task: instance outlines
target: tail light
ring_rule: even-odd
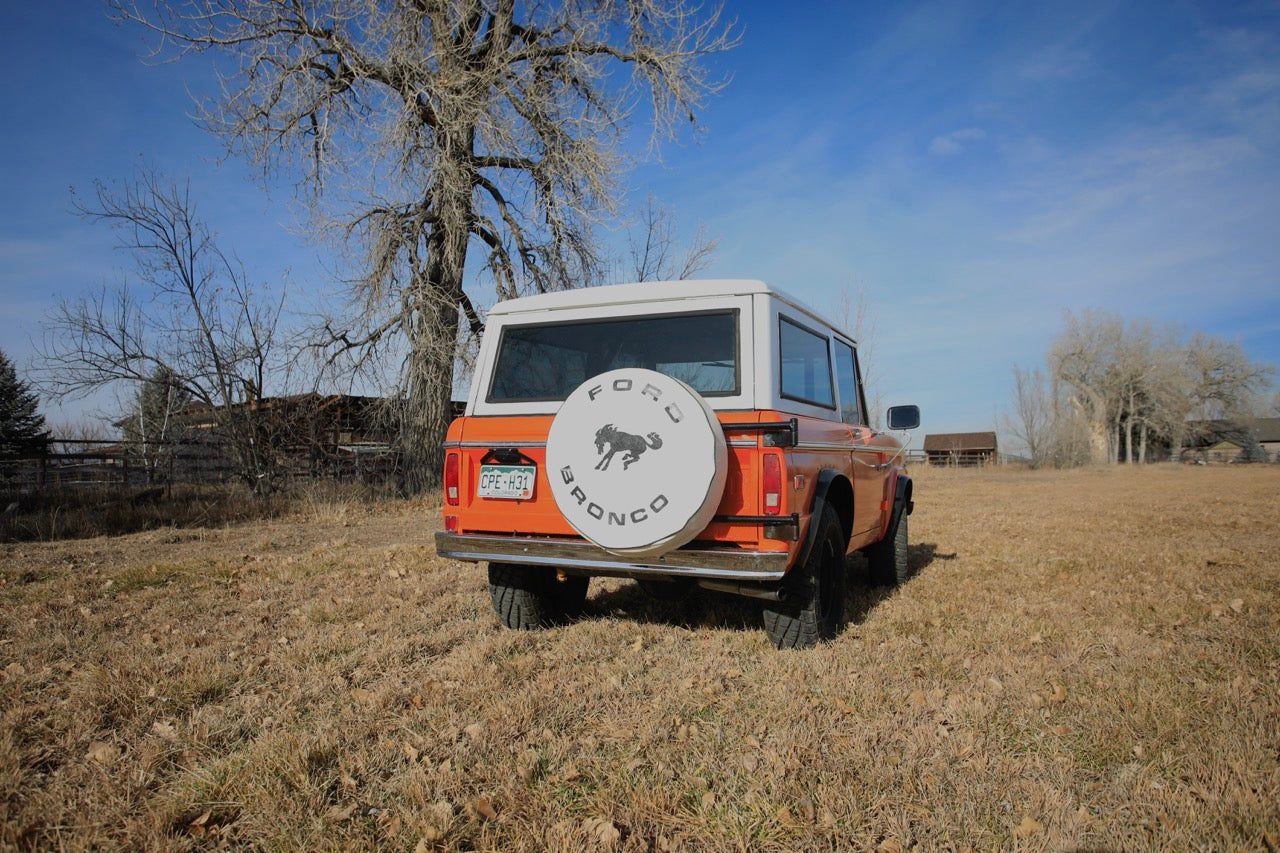
[[[778,515],[781,511],[781,499],[783,479],[781,458],[776,454],[765,454],[762,459],[763,515]]]
[[[447,453],[444,468],[444,487],[446,504],[452,506],[459,506],[460,457],[458,453]]]

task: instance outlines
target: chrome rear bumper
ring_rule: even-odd
[[[490,561],[551,566],[570,570],[579,569],[595,574],[626,577],[651,575],[678,576],[695,578],[766,582],[779,580],[784,576],[788,562],[788,552],[766,552],[688,547],[669,552],[659,557],[635,561],[609,552],[593,544],[579,541],[468,535],[439,532],[436,536],[436,550],[440,556],[472,561]]]

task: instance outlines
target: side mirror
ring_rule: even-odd
[[[889,430],[909,430],[917,428],[920,424],[920,414],[919,407],[915,405],[903,405],[889,408],[887,412],[887,422]]]

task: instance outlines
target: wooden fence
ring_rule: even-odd
[[[234,479],[238,473],[221,447],[209,443],[191,442],[168,446],[123,441],[52,439],[47,454],[37,458],[0,462],[0,492],[10,495],[48,489],[53,490],[100,486],[139,486],[163,483],[214,484]],[[399,455],[385,445],[368,443],[283,449],[279,452],[272,468],[280,480],[291,481],[324,479],[373,482],[393,476],[398,471]]]

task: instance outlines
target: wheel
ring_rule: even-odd
[[[649,578],[637,578],[636,581],[640,588],[649,596],[656,599],[667,601],[672,601],[686,598],[693,593],[694,584],[686,578],[667,579]]]
[[[845,578],[844,563],[846,540],[838,515],[832,507],[826,506],[816,523],[820,525],[813,548],[804,565],[793,568],[783,586],[788,598],[780,602],[766,602],[763,609],[764,628],[776,648],[809,648],[836,636],[844,626],[845,594]]]
[[[488,570],[490,599],[501,621],[507,628],[527,630],[545,627],[577,617],[581,613],[590,579],[585,576],[561,575],[551,568],[512,565],[501,563],[490,563]]]
[[[866,549],[870,581],[873,585],[890,586],[900,584],[908,580],[911,574],[908,556],[908,516],[904,514],[899,518],[897,529],[892,537],[888,537]]]

